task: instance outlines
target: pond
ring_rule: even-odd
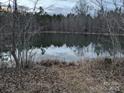
[[[46,33],[44,34],[39,34],[34,36],[32,40],[32,45],[40,48],[42,45],[42,48],[44,48],[46,52],[45,51],[44,57],[41,59],[47,58],[49,59],[50,57],[56,59],[54,58],[59,59],[57,58],[69,61],[73,61],[82,59],[83,58],[89,58],[106,57],[110,57],[114,56],[119,57],[123,57],[124,42],[124,37],[122,36],[117,37],[111,36],[113,37],[102,35],[91,35],[73,34],[50,34]],[[113,40],[114,42],[111,41]],[[45,56],[46,55],[48,56]]]
[[[46,33],[42,34],[38,34],[34,35],[30,41],[31,42],[31,46],[33,46],[33,48],[30,48],[28,54],[31,57],[28,59],[32,59],[34,61],[48,60],[48,59],[52,60],[56,60],[71,61],[78,61],[84,59],[96,58],[100,57],[114,57],[112,56],[120,57],[124,57],[124,51],[123,53],[124,45],[124,37],[122,36],[116,37],[116,38],[112,36],[113,37],[102,35],[91,35],[73,34],[51,34]],[[114,41],[114,42],[111,41],[115,40]]]

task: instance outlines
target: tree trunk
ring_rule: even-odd
[[[16,55],[16,53],[17,52],[13,51],[11,53],[16,63],[16,68],[19,68],[19,61]]]
[[[17,26],[16,26],[18,22],[17,21],[17,14],[18,16],[17,11],[18,11],[17,8],[17,0],[14,1],[14,5],[13,18],[13,26],[12,30],[13,28],[12,35],[12,48],[11,53],[16,63],[16,68],[19,68],[20,64],[19,65],[19,61],[16,54],[16,34]]]

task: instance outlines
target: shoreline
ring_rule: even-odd
[[[113,36],[124,36],[124,34],[120,34],[114,33],[116,34],[104,33],[97,33],[83,32],[70,32],[56,31],[43,31],[39,32],[28,32],[30,33],[39,34],[37,33],[46,34],[74,34],[87,35],[97,35],[110,36],[110,35]]]
[[[107,36],[124,36],[124,34],[120,34],[114,33],[116,34],[104,33],[94,33],[80,32],[70,32],[56,31],[42,31],[38,32],[36,31],[34,32],[25,32],[25,34],[29,33],[30,34],[69,34],[82,35],[94,35]],[[11,35],[13,33],[4,33],[7,35]],[[17,32],[17,34],[18,34],[18,33]],[[20,34],[21,34],[21,33],[20,32]]]

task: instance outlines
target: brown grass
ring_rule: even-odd
[[[0,93],[124,93],[124,64],[123,62],[119,62],[105,63],[104,61],[100,60],[101,61],[95,60],[97,61],[89,62],[79,62],[79,64],[78,65],[74,63],[69,63],[54,61],[48,61],[35,64],[34,65],[32,68],[22,69],[18,70],[12,69],[1,70],[0,73]]]

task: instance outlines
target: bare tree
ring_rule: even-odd
[[[2,24],[3,25],[0,29],[0,34],[2,37],[1,36],[1,41],[4,41],[3,39],[7,37],[9,37],[9,41],[7,40],[5,40],[9,42],[8,43],[4,42],[3,42],[3,46],[6,46],[8,47],[7,48],[10,51],[12,56],[13,56],[14,60],[16,63],[16,67],[18,68],[20,67],[20,63],[22,56],[24,57],[24,54],[22,52],[22,50],[26,49],[27,50],[30,45],[30,41],[32,36],[31,32],[32,30],[36,30],[37,26],[36,28],[37,25],[35,20],[34,15],[33,15],[36,9],[36,6],[39,0],[36,0],[34,4],[33,12],[31,13],[19,13],[18,9],[17,0],[16,0],[12,3],[14,3],[14,9],[13,13],[6,13],[4,17],[5,19]],[[26,53],[26,59],[27,57],[28,53],[27,55]],[[18,54],[17,55],[17,51],[18,49]],[[19,49],[20,47],[21,49],[20,51]],[[5,30],[5,35],[4,33]],[[4,47],[5,49],[6,47]],[[27,59],[26,60],[27,62]]]
[[[118,52],[121,53],[121,45],[119,40],[117,36],[116,37],[115,29],[115,25],[117,29],[118,28],[117,30],[119,30],[119,25],[117,19],[112,17],[113,16],[109,15],[108,16],[104,18],[106,22],[107,26],[107,29],[110,34],[110,37],[112,42],[113,48],[113,52],[112,50],[114,58],[116,57],[116,55]]]
[[[86,15],[89,11],[89,7],[86,0],[79,0],[77,4],[77,5],[74,10],[77,11],[75,12],[82,15]]]
[[[17,15],[18,12],[17,7],[17,0],[14,0],[14,8],[13,17],[12,30],[12,44],[11,53],[14,58],[16,63],[16,66],[18,69],[19,65],[19,61],[16,54],[16,35],[17,25],[16,26],[17,22],[18,15],[17,17],[18,13]]]

